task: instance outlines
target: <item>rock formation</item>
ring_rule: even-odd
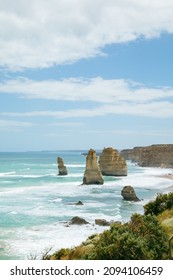
[[[120,155],[118,151],[112,148],[104,148],[101,154],[99,159],[100,169],[103,175],[110,176],[127,176],[127,165],[125,159]]]
[[[81,225],[88,224],[88,222],[84,219],[77,216],[76,216],[71,219],[69,224],[72,225],[76,224],[77,225]]]
[[[122,197],[123,195],[124,200],[131,201],[139,201],[141,200],[137,197],[133,187],[131,186],[125,186],[121,192]]]
[[[81,201],[77,201],[79,202],[75,203],[75,205],[79,206],[83,205],[83,202]]]
[[[66,166],[65,166],[62,158],[61,157],[57,157],[57,159],[59,174],[57,175],[67,175],[68,174]]]
[[[133,162],[138,162],[139,160],[142,147],[135,147],[132,149],[125,149],[120,152],[121,155],[127,160],[131,160]]]
[[[97,157],[96,152],[92,149],[90,149],[87,155],[86,160],[86,166],[83,178],[83,184],[103,184],[104,182],[99,166],[97,161]]]
[[[153,145],[151,146],[142,148],[141,151],[138,163],[140,166],[147,167],[164,167],[168,168],[173,167],[173,145]]]
[[[69,205],[73,205],[80,206],[84,205],[82,201],[79,200],[78,202],[71,202],[67,204]]]
[[[132,162],[137,162],[139,166],[146,167],[157,167],[172,168],[173,166],[173,144],[162,144],[158,145],[154,145],[143,147],[136,147],[132,149],[124,150],[121,151],[121,153],[125,158],[134,161]]]

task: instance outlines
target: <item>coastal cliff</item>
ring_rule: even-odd
[[[158,145],[154,145],[143,147],[135,147],[132,149],[121,150],[121,155],[125,157],[124,158],[128,160],[132,160],[133,162],[137,162],[139,166],[146,167],[155,167],[172,168],[173,166],[173,144],[162,144]]]

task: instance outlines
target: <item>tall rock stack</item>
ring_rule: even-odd
[[[104,148],[100,156],[99,162],[100,166],[100,169],[103,175],[110,176],[127,176],[127,165],[125,159],[121,156],[117,150],[111,147],[109,148]]]
[[[59,174],[57,175],[67,175],[68,174],[66,166],[65,166],[62,158],[61,157],[57,157],[57,159]]]
[[[99,166],[97,160],[97,156],[95,150],[91,149],[90,149],[87,155],[86,160],[86,166],[83,178],[83,184],[88,184],[86,185],[93,184],[97,184],[102,185],[104,182]]]

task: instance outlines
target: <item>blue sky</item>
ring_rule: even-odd
[[[173,131],[172,127],[173,111],[173,2],[169,0],[150,1],[146,0],[93,0],[48,0],[15,0],[0,0],[0,140],[0,151],[56,150],[63,149],[87,149],[91,148],[100,149],[111,146],[119,149],[163,143],[173,143]]]

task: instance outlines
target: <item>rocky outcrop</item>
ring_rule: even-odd
[[[83,202],[81,201],[77,201],[79,202],[75,203],[75,205],[79,206],[83,205]]]
[[[78,202],[71,202],[67,204],[69,205],[73,205],[80,206],[84,205],[82,201],[79,200]]]
[[[100,169],[103,175],[110,176],[127,176],[127,165],[125,160],[116,149],[110,148],[104,148],[101,154],[99,159]]]
[[[121,192],[122,197],[123,195],[124,200],[129,201],[139,201],[141,200],[137,197],[133,187],[131,186],[125,186]]]
[[[62,158],[61,157],[57,157],[57,159],[59,174],[57,174],[61,176],[62,175],[67,175],[68,174],[66,166],[65,166]]]
[[[143,147],[136,147],[132,149],[122,150],[121,153],[125,158],[138,163],[139,166],[146,167],[157,167],[172,168],[173,166],[173,144],[161,144],[159,145],[154,145]]]
[[[81,225],[88,224],[88,222],[84,219],[77,216],[76,216],[71,219],[69,224],[72,225],[76,224],[77,225]]]
[[[88,184],[86,185],[93,184],[103,184],[104,182],[99,166],[97,161],[97,157],[96,152],[92,149],[90,149],[87,155],[86,160],[86,166],[83,178],[83,184]]]

